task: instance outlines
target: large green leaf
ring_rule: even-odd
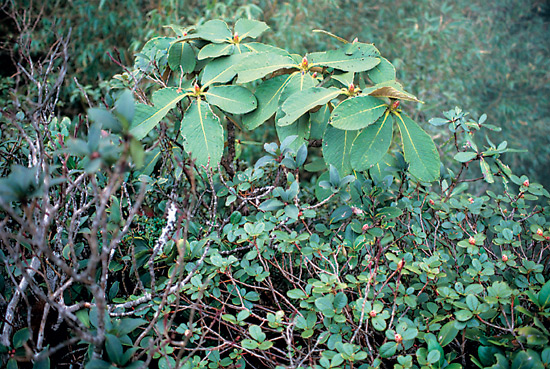
[[[169,110],[173,108],[180,100],[187,96],[185,93],[179,92],[177,88],[165,88],[155,92],[152,97],[154,105],[153,107],[143,104],[137,104],[130,132],[136,139],[141,140],[165,117]]]
[[[382,160],[389,148],[392,140],[393,132],[393,120],[391,114],[388,112],[378,119],[376,123],[364,129],[355,139],[352,145],[350,156],[350,164],[353,169],[359,171],[363,171],[368,169]]]
[[[350,153],[352,146],[352,144],[359,132],[358,131],[340,130],[329,125],[328,124],[323,139],[323,156],[327,165],[331,164],[338,169],[340,175],[343,176],[350,173],[352,170],[350,163]]]
[[[239,19],[236,23],[234,28],[235,32],[241,40],[248,37],[255,38],[259,36],[270,27],[265,23],[260,21],[248,19]]]
[[[225,57],[221,57],[209,62],[205,67],[202,73],[201,78],[201,84],[205,87],[211,84],[216,83],[224,83],[230,81],[237,74],[235,68],[239,63],[248,53],[246,54],[235,54]]]
[[[439,178],[440,170],[440,159],[435,145],[432,139],[425,131],[421,129],[419,125],[406,115],[395,114],[398,125],[402,136],[405,160],[409,165],[409,170],[411,174],[420,180],[428,182],[433,181]]]
[[[248,43],[244,43],[235,45],[242,50],[257,53],[265,53],[269,52],[269,53],[281,55],[285,56],[289,56],[289,54],[286,50],[270,45],[261,43],[253,42]]]
[[[396,78],[396,69],[387,59],[380,57],[380,63],[375,67],[368,72],[368,76],[373,83],[377,84],[397,79]]]
[[[176,42],[170,47],[168,57],[168,61],[170,68],[174,71],[179,71],[181,67],[185,73],[189,73],[193,71],[196,65],[195,52],[192,46],[191,46],[186,42]]]
[[[249,53],[235,69],[238,74],[237,83],[247,83],[262,78],[268,74],[281,69],[297,67],[297,66],[293,59],[289,56],[267,53]]]
[[[322,106],[341,94],[341,90],[336,88],[331,88],[314,87],[298,92],[292,95],[292,98],[287,99],[282,105],[281,109],[285,115],[280,118],[277,122],[277,124],[282,126],[291,124],[308,111],[318,106]]]
[[[196,28],[195,32],[188,35],[183,39],[196,39],[198,38],[216,43],[221,43],[229,40],[232,38],[232,34],[228,26],[224,21],[215,19],[216,20],[211,20]]]
[[[256,97],[247,89],[245,87],[232,85],[226,85],[224,86],[216,86],[210,87],[208,91],[205,94],[206,98],[209,103],[217,106],[224,111],[234,114],[244,114],[256,109],[257,105]]]
[[[358,96],[345,100],[336,107],[332,113],[331,119],[331,123],[335,128],[347,130],[355,130],[364,128],[372,124],[378,120],[387,109],[387,104],[383,101],[374,97],[368,96]]]
[[[307,55],[310,67],[320,66],[333,68],[345,71],[358,72],[370,70],[380,63],[379,52],[372,44],[358,44],[350,44],[343,48],[335,50],[331,50],[324,52],[320,52],[312,53]]]
[[[306,90],[315,86],[317,82],[309,73],[294,72],[291,76],[288,82],[285,86],[282,92],[279,100],[280,104],[287,100],[290,96],[296,93],[301,91]]]
[[[214,58],[222,56],[231,55],[234,49],[234,44],[224,43],[219,44],[213,43],[205,46],[201,49],[198,55],[198,59],[201,60],[209,58]]]
[[[258,105],[257,109],[243,116],[242,122],[247,129],[251,130],[256,128],[269,119],[277,111],[279,98],[286,84],[289,80],[291,76],[283,75],[266,80],[258,86],[255,92],[255,95],[257,99]]]
[[[223,128],[217,116],[213,114],[209,106],[206,102],[200,100],[196,100],[191,103],[184,116],[181,126],[181,132],[184,139],[184,145],[185,149],[192,157],[196,159],[196,165],[205,165],[209,164],[210,167],[216,167],[220,161],[223,153],[224,145],[224,135]]]

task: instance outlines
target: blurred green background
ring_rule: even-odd
[[[108,56],[108,51],[116,57],[117,49],[124,65],[131,65],[135,54],[150,37],[171,33],[164,25],[172,23],[185,26],[216,18],[230,22],[243,17],[263,20],[273,28],[261,39],[301,54],[335,47],[339,41],[321,34],[313,33],[312,29],[325,29],[350,41],[356,37],[362,42],[373,42],[397,68],[399,78],[407,89],[426,103],[406,106],[412,115],[437,138],[437,129],[426,124],[427,120],[459,105],[475,117],[485,113],[489,116],[488,122],[500,125],[504,129],[493,138],[497,141],[507,140],[511,148],[527,149],[527,153],[507,155],[506,160],[518,174],[526,174],[550,188],[550,172],[547,167],[550,162],[550,29],[550,2],[545,0],[467,0],[445,1],[425,0],[409,1],[303,0],[279,1],[273,0],[245,1],[125,0],[114,1],[86,0],[31,2],[22,0],[4,3],[4,12],[26,10],[31,19],[39,19],[29,36],[34,53],[39,57],[57,37],[71,31],[71,54],[69,76],[60,108],[61,114],[72,116],[85,110],[87,106],[73,79],[75,75],[94,101],[99,101],[106,87],[101,83],[122,70]],[[16,25],[7,15],[1,15],[0,33],[8,46],[13,46],[18,32]],[[12,83],[9,55],[4,47],[0,54],[3,63],[0,100],[9,98],[5,91]]]

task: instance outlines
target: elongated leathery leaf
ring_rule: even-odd
[[[169,50],[168,58],[168,62],[171,70],[175,71],[179,71],[180,65],[185,73],[189,73],[193,71],[196,65],[195,52],[192,46],[185,42],[179,42],[172,44]]]
[[[143,104],[137,104],[135,114],[130,132],[136,139],[141,140],[165,117],[169,110],[173,108],[186,94],[179,92],[177,88],[165,88],[155,92],[152,97],[154,105],[153,107]]]
[[[208,58],[214,58],[222,56],[229,55],[233,54],[234,46],[233,44],[225,43],[217,44],[213,43],[207,45],[202,48],[198,54],[198,59],[201,60]]]
[[[184,139],[184,148],[192,157],[196,159],[196,165],[205,165],[209,164],[210,167],[216,167],[220,161],[223,153],[224,143],[224,135],[223,128],[217,116],[213,114],[209,106],[206,102],[199,100],[194,100],[185,113],[181,126],[181,132]]]
[[[336,107],[332,113],[331,120],[331,124],[336,128],[346,130],[355,130],[364,128],[372,124],[378,120],[386,110],[387,104],[383,101],[374,97],[368,96],[358,96],[345,100]]]
[[[298,136],[288,147],[296,152],[301,145],[305,143],[307,144],[307,140],[309,139],[310,131],[310,127],[309,120],[307,116],[301,116],[298,120],[291,124],[286,126],[282,126],[276,125],[276,131],[280,142],[284,141],[288,137],[293,135]]]
[[[315,87],[292,94],[292,98],[287,99],[282,105],[282,111],[286,114],[278,120],[277,124],[282,126],[291,124],[308,111],[318,106],[322,106],[341,94],[341,90],[336,88],[330,88]]]
[[[380,63],[379,52],[373,45],[358,43],[356,44],[349,44],[345,47],[337,50],[331,50],[324,52],[319,52],[308,54],[307,57],[311,67],[317,66],[330,67],[341,70],[355,72],[367,71],[373,68]]]
[[[403,88],[400,83],[399,83],[394,80],[390,80],[365,89],[361,92],[366,95],[377,97],[386,97],[396,99],[409,101],[420,102],[415,96],[403,90]]]
[[[379,64],[368,72],[368,76],[374,84],[377,84],[397,79],[396,78],[396,69],[387,59],[380,57],[380,64]]]
[[[265,81],[257,87],[255,93],[258,103],[257,109],[243,116],[242,122],[247,129],[251,130],[256,128],[262,124],[277,112],[279,98],[283,89],[291,76],[281,75]]]
[[[198,39],[198,38],[216,43],[221,43],[230,40],[232,36],[232,34],[228,26],[224,21],[215,19],[208,21],[202,25],[197,27],[195,32],[188,35],[183,38],[185,40],[194,39]]]
[[[286,100],[292,95],[298,92],[314,87],[317,82],[309,73],[294,72],[291,76],[288,82],[285,86],[282,92],[280,97],[279,102],[282,103]]]
[[[256,109],[257,105],[256,97],[247,89],[241,86],[229,85],[224,86],[214,86],[209,88],[209,89],[205,94],[206,98],[209,103],[217,106],[227,112],[234,114],[244,114]]]
[[[246,53],[244,54],[235,54],[225,57],[221,57],[214,60],[208,63],[205,67],[202,73],[201,80],[201,84],[205,87],[211,84],[216,83],[224,83],[230,81],[237,74],[235,68],[242,59],[250,53]]]
[[[238,74],[237,83],[247,83],[261,78],[272,72],[276,71],[280,69],[297,67],[297,66],[293,59],[289,56],[267,53],[250,53],[247,57],[243,59],[239,65],[235,69]]]
[[[351,131],[341,130],[328,125],[323,138],[323,156],[327,164],[331,164],[338,169],[340,175],[343,176],[350,173],[352,170],[350,163],[350,153],[353,142],[360,131]]]
[[[419,125],[406,115],[402,115],[397,113],[396,118],[401,134],[403,142],[404,154],[405,160],[409,165],[409,170],[411,174],[420,180],[428,182],[436,180],[439,176],[440,170],[440,159],[434,143],[429,135],[425,131],[421,129]]]
[[[255,38],[259,36],[270,27],[265,23],[260,21],[248,19],[240,19],[236,22],[234,30],[237,35],[238,35],[239,39],[249,38]]]
[[[378,119],[376,123],[366,128],[357,136],[352,145],[350,156],[350,162],[351,166],[354,170],[363,171],[368,169],[382,160],[389,148],[392,140],[393,130],[393,120],[391,114],[388,112]]]

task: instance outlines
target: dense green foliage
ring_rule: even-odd
[[[507,158],[513,166],[548,186],[546,164],[550,159],[547,142],[549,122],[550,50],[545,38],[548,33],[550,8],[547,2],[536,0],[523,1],[509,0],[495,2],[463,0],[446,3],[434,0],[385,2],[339,1],[225,1],[127,1],[119,2],[75,0],[71,2],[34,2],[35,10],[30,13],[37,17],[42,6],[46,7],[42,14],[47,14],[32,32],[34,53],[43,53],[58,36],[66,33],[72,26],[70,74],[76,76],[93,101],[100,99],[108,87],[99,88],[97,81],[107,81],[121,69],[108,56],[108,51],[117,60],[116,47],[123,65],[131,65],[134,55],[150,37],[170,34],[170,30],[162,26],[169,24],[193,24],[219,18],[233,22],[242,17],[264,20],[273,30],[264,36],[265,41],[296,53],[334,48],[338,41],[316,34],[311,30],[330,27],[330,31],[349,40],[357,37],[364,42],[373,42],[384,51],[385,57],[397,66],[398,79],[427,104],[415,106],[415,118],[427,119],[457,105],[466,107],[477,116],[485,113],[503,129],[502,137],[515,147],[528,150]],[[81,111],[88,104],[71,79],[67,79],[68,88],[61,92],[67,97],[61,100],[67,112]],[[12,34],[17,31],[4,21],[5,34]]]
[[[230,368],[259,367],[288,368],[542,368],[550,366],[550,193],[540,184],[506,165],[514,152],[498,133],[501,122],[487,116],[455,109],[435,113],[437,89],[424,87],[423,71],[416,71],[411,84],[424,94],[425,106],[396,79],[416,67],[437,68],[441,63],[383,57],[386,48],[351,38],[354,22],[340,26],[339,36],[319,31],[312,38],[289,27],[270,33],[267,23],[243,18],[227,23],[219,19],[170,25],[165,35],[148,39],[131,65],[104,83],[102,105],[88,109],[85,117],[57,118],[64,73],[71,70],[64,39],[33,70],[21,65],[12,100],[3,107],[2,153],[0,188],[2,262],[0,311],[5,317],[0,338],[1,361],[10,368],[67,365],[89,368],[136,367]],[[262,15],[255,6],[232,8],[213,3],[207,16],[227,11],[226,18]],[[286,6],[267,8],[274,22],[286,23]],[[468,102],[449,76],[449,94]],[[439,37],[457,37],[439,22]],[[21,60],[31,61],[32,48],[21,48]],[[324,51],[303,51],[313,39]],[[286,39],[288,48],[279,48],[266,41]],[[316,13],[335,4],[327,3],[315,8]],[[438,130],[434,140],[423,129]],[[327,21],[321,15],[307,20]]]

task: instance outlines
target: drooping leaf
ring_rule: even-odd
[[[387,104],[383,101],[374,97],[368,96],[358,96],[345,100],[336,107],[332,113],[331,118],[331,124],[336,128],[346,130],[355,130],[364,128],[372,124],[378,120],[387,109]]]
[[[261,78],[272,72],[282,69],[296,67],[296,64],[293,59],[289,56],[267,53],[249,53],[235,69],[238,74],[237,83],[247,83]]]
[[[542,287],[538,295],[538,300],[539,306],[544,309],[549,306],[550,306],[550,281],[547,281]]]
[[[235,33],[238,34],[239,39],[244,39],[249,37],[251,38],[255,38],[259,36],[270,27],[265,23],[260,21],[248,19],[239,19],[236,23],[234,29]]]
[[[401,134],[403,145],[405,160],[409,165],[409,170],[411,174],[420,180],[428,182],[433,181],[439,178],[440,168],[440,158],[434,143],[430,136],[423,130],[421,129],[419,125],[406,115],[396,114],[396,118]]]
[[[374,124],[364,129],[355,139],[352,145],[350,156],[350,164],[353,169],[359,171],[363,171],[368,169],[382,160],[389,148],[392,140],[393,132],[393,120],[391,114],[386,113]]]
[[[396,99],[408,101],[421,102],[413,95],[403,90],[403,87],[397,81],[391,80],[375,85],[375,86],[364,89],[362,93],[366,95],[377,97],[383,97]]]
[[[201,78],[201,83],[204,88],[214,83],[224,83],[229,81],[235,77],[236,73],[235,68],[238,64],[248,53],[246,54],[235,54],[225,57],[221,57],[209,62],[205,67],[202,73]]]
[[[323,136],[330,118],[330,113],[331,115],[330,109],[328,103],[327,105],[322,106],[319,110],[310,114],[310,120],[311,128],[310,139],[322,139]]]
[[[286,50],[271,45],[255,42],[251,42],[247,43],[236,44],[237,48],[243,52],[264,53],[269,53],[281,55],[285,56],[289,56],[289,54]]]
[[[310,131],[310,127],[309,120],[307,116],[301,116],[298,120],[291,124],[286,126],[281,126],[277,125],[276,128],[277,134],[280,141],[283,142],[285,138],[295,135],[297,137],[288,147],[292,149],[295,153],[300,146],[307,142],[309,138]]]
[[[358,131],[340,130],[329,125],[326,130],[323,139],[323,156],[327,164],[331,164],[338,169],[341,176],[348,174],[353,170],[350,164],[350,153],[352,146],[352,144],[359,132]]]
[[[234,114],[244,114],[256,109],[257,105],[256,97],[245,87],[232,85],[228,85],[224,86],[212,86],[205,94],[206,98],[209,103],[217,106],[224,111]]]
[[[484,158],[482,158],[481,157],[480,164],[481,171],[485,181],[489,183],[494,183],[494,179],[490,166]]]
[[[396,78],[396,69],[387,59],[380,57],[380,63],[375,67],[368,72],[368,76],[373,83],[377,84],[397,79]]]
[[[348,47],[335,50],[331,50],[324,52],[319,52],[308,54],[307,55],[310,67],[320,66],[338,69],[343,71],[360,72],[370,70],[380,63],[379,54],[378,50],[372,44],[347,44]]]
[[[181,126],[181,132],[184,139],[184,145],[185,149],[192,157],[196,159],[196,165],[200,166],[209,164],[210,167],[216,167],[220,161],[223,153],[224,143],[224,137],[223,128],[218,117],[214,115],[207,103],[199,100],[196,100],[191,103],[184,116]]]
[[[185,73],[189,73],[193,71],[196,65],[195,52],[192,46],[191,46],[186,42],[176,42],[170,47],[168,57],[168,61],[170,68],[174,71],[179,71],[181,67]]]
[[[221,43],[217,44],[213,42],[212,44],[208,44],[201,49],[198,54],[197,59],[201,60],[209,58],[216,58],[221,56],[232,55],[234,48],[235,48],[233,44],[225,43]]]
[[[173,108],[178,102],[186,96],[186,93],[178,92],[178,88],[165,88],[155,92],[152,98],[154,106],[153,107],[143,104],[137,104],[130,132],[136,139],[141,140],[165,117],[169,110]]]
[[[288,98],[298,92],[314,87],[317,81],[308,73],[303,73],[295,72],[292,73],[281,94],[279,101],[280,104],[284,103]]]
[[[341,90],[334,88],[313,87],[294,94],[282,104],[281,110],[286,114],[279,119],[278,118],[277,124],[282,126],[290,124],[295,121],[301,116],[310,110],[318,106],[322,106],[341,94]]]
[[[258,104],[257,109],[243,116],[242,122],[247,129],[251,130],[256,128],[269,119],[277,110],[279,98],[284,87],[290,78],[290,76],[283,75],[272,78],[265,81],[257,87],[255,94]]]

